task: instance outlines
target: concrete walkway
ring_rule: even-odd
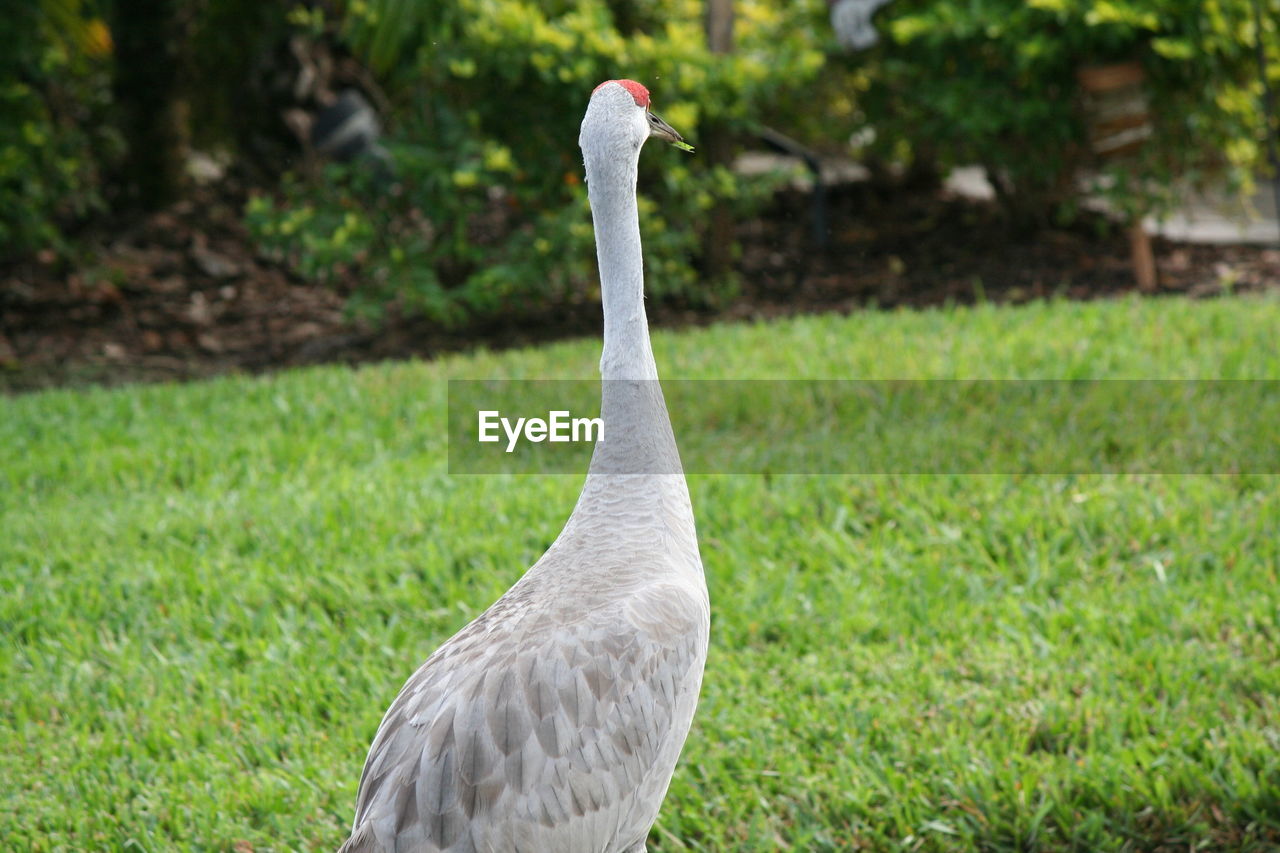
[[[1273,185],[1270,181],[1259,180],[1256,191],[1247,198],[1233,198],[1217,195],[1193,197],[1185,207],[1161,222],[1149,218],[1144,223],[1150,232],[1174,240],[1195,243],[1243,243],[1265,245],[1280,245],[1280,220],[1277,215]]]
[[[1227,196],[1220,193],[1188,195],[1183,207],[1161,221],[1150,216],[1144,223],[1150,234],[1181,242],[1211,244],[1247,244],[1280,246],[1280,218],[1277,214],[1273,186],[1270,180],[1259,178],[1254,193],[1245,198]],[[813,184],[797,158],[770,153],[750,152],[741,156],[735,165],[735,172],[746,175],[778,171],[790,172],[794,187],[807,191]],[[964,197],[988,200],[994,198],[994,192],[980,166],[968,166],[955,169],[944,182],[945,190]],[[864,167],[853,161],[825,157],[822,162],[823,181],[829,186],[866,180],[870,175]],[[1105,204],[1095,201],[1085,204],[1105,211]]]
[[[1221,193],[1189,194],[1182,208],[1162,220],[1150,216],[1143,222],[1150,234],[1181,242],[1211,244],[1235,244],[1280,245],[1280,220],[1277,216],[1273,186],[1270,181],[1259,178],[1254,193],[1247,197],[1232,197]],[[994,193],[981,167],[969,166],[954,170],[944,183],[946,189],[956,194],[975,199],[992,199]],[[1086,202],[1088,206],[1106,211],[1106,205],[1100,201]]]

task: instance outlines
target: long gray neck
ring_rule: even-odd
[[[643,264],[636,195],[638,152],[602,146],[598,149],[584,144],[586,171],[600,273],[604,320],[604,343],[601,361],[604,440],[595,447],[589,473],[681,474],[679,457],[658,379],[644,306]]]
[[[643,266],[635,189],[638,151],[622,124],[632,106],[606,91],[592,98],[581,134],[599,265],[604,315],[604,344],[601,362],[603,439],[596,443],[583,489],[572,514],[552,550],[597,556],[587,563],[549,561],[548,566],[566,565],[576,584],[604,583],[613,590],[627,577],[648,581],[666,571],[688,576],[696,583],[702,583],[694,519],[652,352],[643,302]]]
[[[604,320],[604,345],[601,363],[602,378],[606,381],[628,379],[656,380],[658,375],[651,347],[644,304],[643,262],[636,196],[637,158],[600,157],[588,149],[586,161],[589,200],[591,205],[601,283]]]

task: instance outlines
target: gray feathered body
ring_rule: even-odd
[[[505,596],[438,649],[406,684],[383,720],[367,759],[357,803],[356,830],[344,851],[611,853],[641,849],[665,793],[695,710],[707,648],[709,612],[705,589],[661,565],[690,555],[665,553],[661,542],[628,541],[615,530],[569,530]],[[590,554],[616,554],[614,564],[573,565]]]

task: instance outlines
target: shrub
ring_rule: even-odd
[[[705,49],[702,0],[594,0],[536,3],[525,0],[456,0],[411,5],[396,0],[350,0],[336,19],[327,21],[316,6],[297,17],[314,31],[335,40],[377,73],[393,104],[389,144],[398,177],[390,187],[371,188],[358,169],[330,168],[320,180],[291,177],[278,197],[253,201],[249,218],[262,242],[310,276],[350,271],[361,281],[360,304],[373,307],[394,300],[448,325],[596,299],[591,234],[575,136],[587,93],[601,79],[631,75],[651,85],[657,110],[694,141],[711,126],[742,135],[770,123],[819,147],[846,152],[849,132],[874,129],[868,153],[890,160],[926,162],[940,169],[983,163],[1009,216],[1019,226],[1072,218],[1084,191],[1104,193],[1124,217],[1167,211],[1184,185],[1217,182],[1243,187],[1259,163],[1261,131],[1250,0],[964,0],[895,0],[878,13],[879,47],[837,60],[824,3],[738,0],[735,54],[714,57]],[[723,297],[731,287],[707,280],[698,263],[708,211],[720,200],[748,209],[769,187],[744,182],[706,157],[664,152],[642,158],[640,192],[650,294],[701,303]],[[1076,74],[1082,66],[1137,59],[1145,70],[1154,134],[1138,153],[1100,166],[1089,155]],[[1270,14],[1262,34],[1278,75],[1277,14]],[[1280,0],[1261,0],[1277,13]]]
[[[109,81],[103,60],[111,41],[101,21],[83,17],[76,2],[48,3],[47,11],[36,4],[13,4],[0,34],[0,260],[7,260],[47,247],[64,249],[63,228],[103,207],[99,165],[120,149],[118,138],[105,127],[101,117],[109,101]]]
[[[1044,219],[1052,210],[1069,216],[1079,190],[1074,181],[1077,169],[1089,161],[1075,73],[1082,66],[1128,60],[1138,60],[1145,70],[1154,134],[1139,153],[1106,166],[1098,183],[1125,214],[1167,210],[1181,184],[1224,180],[1237,187],[1248,182],[1260,159],[1258,142],[1263,131],[1251,0],[1028,0],[895,0],[881,12],[877,22],[889,36],[871,56],[870,86],[862,105],[881,153],[907,159],[917,156],[937,158],[943,168],[964,163],[983,163],[1006,207],[1018,219]],[[1273,80],[1280,82],[1279,1],[1261,0],[1266,6],[1263,38],[1270,56]]]
[[[602,79],[633,76],[651,86],[656,110],[697,145],[700,130],[714,123],[743,134],[762,121],[807,110],[804,94],[823,64],[813,29],[815,4],[798,8],[774,2],[740,2],[736,53],[716,58],[705,49],[700,3],[677,0],[535,3],[518,0],[466,0],[418,5],[382,0],[350,3],[343,18],[325,27],[379,74],[395,107],[388,146],[395,163],[395,185],[377,190],[355,176],[359,169],[329,168],[321,180],[290,179],[279,198],[255,200],[248,220],[265,245],[313,274],[338,257],[363,279],[361,298],[366,305],[396,300],[446,325],[598,299],[591,227],[576,141],[587,96]],[[665,150],[642,158],[640,190],[649,295],[703,303],[725,295],[732,283],[702,281],[697,266],[704,215],[719,200],[748,207],[768,191],[768,186],[745,184],[704,157]]]
[[[0,31],[0,262],[50,247],[63,254],[73,246],[69,236],[81,222],[128,197],[128,172],[150,169],[160,159],[172,167],[167,189],[182,190],[178,174],[188,137],[199,145],[235,150],[272,113],[251,81],[284,29],[284,15],[275,4],[241,0],[187,0],[158,4],[77,0],[28,0],[9,4]],[[172,157],[128,157],[130,151],[147,155],[157,140],[137,135],[159,111],[173,116]],[[172,63],[173,91],[154,91],[145,72],[157,63]],[[166,43],[157,43],[153,30],[129,31],[128,24],[152,24],[154,18],[181,25],[162,29]],[[115,11],[110,27],[102,15]],[[136,160],[134,170],[124,168],[128,159]]]

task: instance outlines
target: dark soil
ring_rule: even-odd
[[[233,194],[185,201],[142,221],[100,227],[87,241],[97,246],[91,263],[69,270],[52,253],[0,271],[0,390],[18,391],[57,385],[179,379],[327,362],[354,362],[439,354],[483,345],[492,348],[599,333],[599,306],[562,307],[542,317],[446,333],[420,320],[390,314],[381,329],[349,318],[342,307],[354,280],[335,289],[306,283],[259,255],[238,219],[244,197]],[[718,308],[651,302],[651,320],[662,326],[875,307],[924,306],[978,301],[1017,302],[1056,296],[1085,300],[1133,290],[1126,237],[1096,218],[1071,229],[1012,236],[993,206],[937,194],[857,185],[835,190],[828,202],[829,246],[817,247],[811,235],[808,196],[784,192],[760,218],[740,224],[742,292],[731,304]],[[1256,247],[1184,245],[1155,240],[1161,292],[1205,297],[1280,284],[1280,250]]]

